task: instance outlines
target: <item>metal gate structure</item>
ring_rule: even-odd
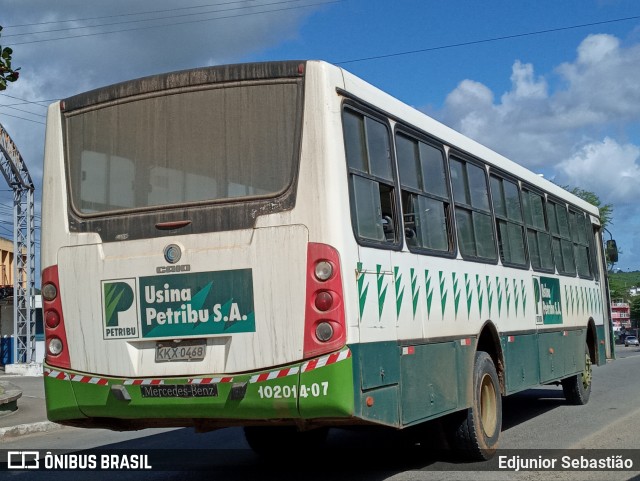
[[[14,299],[14,330],[13,359],[15,363],[30,363],[35,362],[35,332],[36,328],[35,317],[36,310],[35,301],[35,242],[34,197],[35,188],[27,167],[15,144],[3,126],[0,125],[0,170],[8,185],[13,190],[13,226],[14,260],[14,281],[13,285]]]

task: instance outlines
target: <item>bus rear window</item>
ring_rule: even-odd
[[[280,194],[287,188],[293,177],[298,94],[299,85],[295,81],[222,87],[182,92],[166,92],[160,95],[118,102],[66,114],[66,151],[72,204],[79,214],[94,214],[122,210],[151,208],[159,206],[237,199],[245,197],[268,197]]]

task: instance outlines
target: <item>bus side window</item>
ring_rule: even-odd
[[[544,209],[544,198],[539,194],[523,188],[522,195],[522,201],[526,227],[527,225],[527,236],[530,261],[534,270],[549,272],[554,271],[554,261],[552,253],[550,236],[547,229],[546,225]]]
[[[576,275],[573,245],[571,237],[569,222],[566,205],[557,203],[551,200],[547,200],[547,212],[549,225],[552,241],[552,248],[558,271],[561,274],[572,276]]]
[[[454,195],[455,213],[459,245],[462,256],[490,262],[497,260],[497,256],[491,212],[489,204],[486,173],[485,169],[466,161],[452,157],[449,164]]]
[[[453,253],[453,238],[451,230],[450,213],[450,196],[446,177],[443,151],[438,148],[398,131],[395,137],[395,141],[402,195],[402,207],[406,241],[409,247],[425,249],[439,253]]]
[[[359,239],[367,242],[397,244],[398,240],[397,230],[398,226],[395,205],[395,192],[388,127],[383,123],[350,108],[345,108],[343,112],[343,125],[345,148],[350,179],[350,188],[352,204],[352,216],[354,229]]]
[[[506,265],[512,265],[518,267],[527,267],[527,262],[525,244],[524,222],[523,222],[519,190],[517,184],[513,182],[495,175],[491,175],[490,182],[498,239],[499,252],[502,263]]]
[[[570,210],[569,215],[572,239],[573,241],[574,253],[578,275],[583,278],[591,278],[593,273],[590,259],[591,259],[589,239],[589,231],[587,222],[583,213],[577,212]]]

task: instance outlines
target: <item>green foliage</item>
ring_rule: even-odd
[[[636,296],[631,299],[630,305],[631,313],[630,311],[631,319],[636,321],[640,320],[640,296]]]
[[[9,47],[5,47],[3,48],[0,44],[0,91],[5,90],[8,82],[15,82],[19,77],[19,72],[20,68],[12,68],[12,58],[13,50]],[[0,25],[0,32],[2,28]]]
[[[563,188],[568,191],[600,209],[600,221],[603,228],[613,224],[612,220],[613,218],[613,204],[602,204],[602,202],[598,195],[590,191],[576,187],[572,188],[566,184]]]
[[[628,292],[631,287],[640,287],[640,271],[634,271],[630,272],[617,272],[615,273],[611,272],[608,274],[609,284],[609,288],[611,292],[611,298],[614,299],[626,299],[624,300],[637,299],[631,297]],[[636,318],[640,319],[640,315]],[[640,302],[640,295],[638,298]]]

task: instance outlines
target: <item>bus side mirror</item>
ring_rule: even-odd
[[[606,255],[607,261],[611,263],[615,263],[618,262],[618,251],[617,247],[616,242],[615,240],[607,240],[606,243]]]

